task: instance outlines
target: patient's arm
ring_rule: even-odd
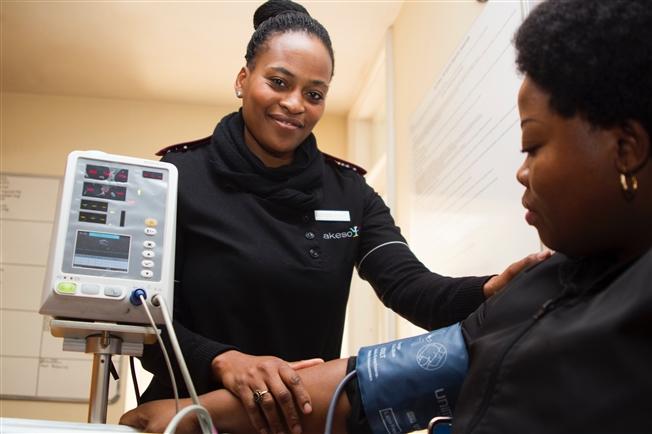
[[[347,359],[340,359],[297,371],[310,395],[313,409],[310,414],[300,416],[300,421],[303,433],[319,433],[324,431],[325,419],[329,403],[335,389],[346,373]],[[225,389],[220,389],[200,396],[200,402],[210,413],[217,430],[234,434],[255,432],[240,400]],[[121,424],[129,425],[146,432],[162,432],[175,414],[174,399],[148,402],[124,414],[120,420]],[[338,401],[333,426],[333,433],[346,433],[345,421],[350,409],[348,398],[344,392]],[[194,433],[199,432],[199,426],[195,415],[190,415],[185,417],[177,430],[178,433]],[[270,394],[265,394],[262,405],[276,405]],[[184,407],[191,404],[190,399],[183,399],[180,405]],[[289,426],[297,425],[289,420]],[[300,433],[295,430],[293,434]]]

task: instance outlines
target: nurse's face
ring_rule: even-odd
[[[296,149],[305,140],[321,117],[325,108],[325,101],[332,73],[332,61],[326,48],[319,39],[304,32],[288,32],[271,36],[256,56],[251,67],[243,67],[237,77],[235,85],[236,92],[240,91],[243,99],[242,106],[245,125],[244,138],[248,147],[268,167],[277,167],[291,163]]]
[[[592,126],[580,116],[565,118],[552,111],[549,105],[549,95],[527,77],[521,87],[518,100],[522,129],[522,150],[526,155],[525,160],[517,173],[517,180],[526,187],[522,201],[526,210],[526,222],[536,228],[543,243],[554,250],[573,256],[578,256],[598,253],[616,247],[623,234],[618,232],[624,203],[618,182],[619,173],[616,166],[618,137],[616,130],[604,129]]]

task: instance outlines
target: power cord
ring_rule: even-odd
[[[175,411],[179,413],[179,397],[176,380],[167,350],[158,331],[156,334],[157,340],[162,351],[164,358],[171,380],[175,402]],[[138,305],[142,305],[153,328],[157,330],[158,328],[145,301],[146,295],[145,291],[141,289],[136,289],[133,293],[130,300],[131,300],[132,304]],[[134,300],[141,302],[135,304]]]
[[[168,309],[164,298],[157,294],[152,297],[152,303],[155,307],[160,305],[164,320],[165,325],[169,336],[170,342],[174,351],[183,377],[194,406],[200,407],[204,410],[198,412],[198,418],[203,434],[218,433],[212,424],[212,420],[208,412],[201,406],[191,378],[175,333],[172,324]],[[187,411],[197,411],[196,409]]]
[[[129,358],[130,368],[131,375],[134,388],[134,390],[136,397],[136,401],[139,406],[141,403],[141,395],[139,389],[138,380],[137,382],[135,367],[134,356],[130,356]]]
[[[206,409],[203,406],[194,404],[189,406],[185,407],[175,415],[169,423],[164,432],[164,434],[174,434],[179,423],[187,414],[193,412],[197,412],[201,422],[202,417],[210,419],[210,415]],[[215,430],[212,432],[217,433],[217,431]]]
[[[331,434],[336,405],[339,397],[347,383],[356,376],[357,372],[353,370],[346,375],[340,382],[336,388],[331,399],[327,413],[326,417],[325,430],[325,434]]]

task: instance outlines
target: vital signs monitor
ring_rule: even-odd
[[[142,324],[149,323],[144,310],[134,305],[141,301],[131,295],[138,290],[137,294],[145,294],[148,305],[155,294],[165,298],[167,306],[172,309],[177,186],[177,169],[168,163],[108,154],[97,151],[73,151],[68,158],[57,223],[54,231],[48,271],[46,276],[40,313],[60,318],[94,320]],[[157,324],[164,322],[160,307],[152,306],[151,310]]]

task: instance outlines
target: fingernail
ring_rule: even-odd
[[[310,404],[311,403],[305,403],[303,407],[303,410],[304,414],[308,414],[312,412],[312,408]]]
[[[263,429],[260,430],[260,434],[268,434],[267,430],[263,428]]]
[[[293,434],[301,434],[302,432],[301,426],[299,425],[294,425],[292,428],[292,430]]]

